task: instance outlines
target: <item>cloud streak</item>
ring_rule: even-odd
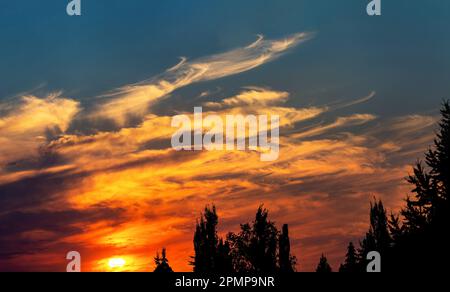
[[[95,108],[88,116],[90,119],[107,119],[112,120],[117,124],[121,126],[126,125],[129,118],[132,117],[142,118],[148,111],[150,105],[178,89],[195,83],[217,79],[245,72],[251,70],[276,59],[294,47],[310,39],[313,35],[309,33],[298,33],[286,38],[277,40],[266,40],[261,36],[252,44],[246,47],[233,50],[220,54],[210,56],[191,61],[184,58],[179,64],[160,75],[145,81],[118,89],[104,96],[109,99]]]

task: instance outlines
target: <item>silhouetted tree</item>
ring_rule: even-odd
[[[238,235],[232,233],[228,235],[228,240],[232,249],[233,263],[235,271],[244,272],[251,272],[266,273],[278,271],[277,261],[278,231],[274,224],[268,220],[268,211],[261,206],[258,210],[252,225],[248,224],[241,225],[241,231]]]
[[[268,211],[261,206],[256,213],[255,220],[250,224],[242,224],[240,233],[230,233],[227,238],[231,251],[231,255],[233,263],[233,270],[239,272],[273,273],[274,272],[295,272],[296,258],[291,255],[288,225],[284,225],[281,234],[277,229],[274,223],[268,220]]]
[[[237,234],[233,233],[229,233],[227,237],[227,241],[231,248],[231,254],[233,266],[233,270],[237,272],[249,272],[254,271],[254,269],[250,259],[251,252],[250,251],[250,244],[252,236],[252,230],[249,224],[242,224],[240,233]]]
[[[389,226],[386,209],[385,209],[383,204],[381,200],[377,203],[376,201],[373,205],[371,209],[371,227],[374,238],[375,239],[376,251],[379,251],[382,255],[388,252],[390,247],[391,247],[392,239],[389,232]]]
[[[402,221],[394,216],[390,221],[390,227],[392,235],[395,240],[393,251],[396,269],[411,270],[441,270],[448,260],[446,250],[450,243],[447,234],[450,211],[449,205],[450,175],[450,106],[447,100],[443,105],[441,112],[442,116],[434,143],[434,147],[430,148],[425,156],[425,165],[419,161],[414,168],[413,174],[408,177],[408,182],[414,186],[413,195],[408,197],[406,201],[406,207],[401,211]]]
[[[391,214],[389,221],[389,231],[390,233],[394,244],[398,242],[401,238],[404,232],[404,228],[400,221],[400,217],[394,214]]]
[[[450,105],[448,100],[443,105],[441,112],[442,118],[439,124],[439,130],[437,134],[437,137],[434,142],[434,149],[430,149],[426,155],[426,162],[430,169],[429,175],[432,177],[432,184],[436,190],[434,195],[434,191],[430,196],[431,205],[429,217],[431,221],[438,220],[438,221],[448,219],[449,215],[450,191]]]
[[[360,249],[358,254],[360,266],[360,271],[365,271],[366,267],[368,263],[366,259],[368,253],[372,251],[378,251],[384,259],[384,262],[387,262],[391,252],[392,240],[391,236],[389,232],[389,221],[387,217],[386,210],[382,202],[375,200],[374,203],[371,203],[370,214],[370,226],[369,230],[366,234],[366,236],[360,244]]]
[[[345,261],[341,266],[339,270],[339,272],[347,272],[351,273],[358,272],[360,269],[358,261],[358,257],[356,249],[353,243],[351,242],[350,242],[348,247]]]
[[[319,263],[316,270],[317,273],[331,273],[332,271],[332,269],[328,262],[327,258],[322,254],[321,258],[320,259]]]
[[[445,269],[449,258],[446,250],[450,244],[447,234],[450,211],[450,200],[449,196],[450,184],[450,105],[447,100],[443,105],[441,112],[442,116],[433,146],[425,155],[425,164],[419,161],[415,166],[412,174],[406,180],[413,186],[412,193],[406,200],[406,205],[398,215],[392,214],[387,218],[385,209],[381,201],[371,204],[370,217],[370,227],[365,237],[361,242],[358,256],[361,270],[365,270],[367,253],[371,251],[379,251],[382,257],[382,270],[386,271],[437,271]],[[341,268],[345,270],[345,263]]]
[[[231,272],[233,271],[233,267],[231,253],[231,249],[229,243],[230,242],[224,242],[222,238],[219,241],[216,262],[216,268],[217,272],[224,273]]]
[[[162,272],[173,272],[172,268],[170,267],[169,262],[166,256],[166,251],[165,247],[162,251],[162,257],[160,257],[159,252],[158,252],[156,257],[154,259],[156,267],[154,271],[155,273]]]
[[[444,222],[448,222],[449,212],[450,172],[450,106],[448,101],[443,104],[441,112],[442,116],[436,138],[434,142],[434,147],[428,150],[425,162],[428,168],[425,168],[421,162],[418,162],[414,170],[414,174],[409,176],[408,180],[415,188],[411,191],[416,195],[407,199],[407,206],[402,213],[405,219],[404,221],[407,231],[422,231],[428,226],[436,224],[438,225]]]
[[[217,272],[230,272],[232,265],[230,253],[230,248],[228,243],[223,243],[223,240],[219,239],[217,232],[218,218],[215,206],[211,208],[206,207],[200,219],[200,222],[197,223],[196,230],[194,236],[194,245],[195,255],[191,263],[194,267],[194,272],[206,272],[210,273]]]
[[[280,272],[285,273],[295,272],[296,261],[296,258],[291,255],[290,248],[290,243],[288,225],[286,224],[282,226],[282,231],[279,238],[279,266]]]

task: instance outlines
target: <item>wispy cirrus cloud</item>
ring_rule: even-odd
[[[211,109],[221,109],[229,107],[243,106],[248,105],[254,105],[265,106],[278,103],[282,103],[286,101],[289,97],[289,93],[270,90],[265,90],[264,88],[250,87],[249,86],[248,90],[242,92],[236,96],[228,98],[226,98],[219,102],[208,102],[203,105]]]
[[[315,136],[329,132],[330,130],[334,130],[339,128],[355,126],[361,125],[375,120],[377,116],[370,114],[355,114],[350,116],[338,117],[333,123],[324,124],[313,126],[306,130],[292,135],[292,138],[300,138],[298,139],[305,138]]]
[[[276,59],[292,48],[310,39],[313,35],[309,33],[298,33],[286,38],[277,40],[266,40],[261,36],[252,44],[243,48],[239,48],[220,54],[210,56],[191,61],[184,58],[179,64],[160,75],[145,81],[118,89],[104,96],[108,99],[95,108],[88,116],[90,119],[109,119],[114,121],[117,125],[124,126],[130,117],[141,118],[147,113],[151,104],[168,95],[178,89],[199,82],[213,80],[237,74],[251,70]]]

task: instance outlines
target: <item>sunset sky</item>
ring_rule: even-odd
[[[252,221],[258,206],[264,203],[276,225],[289,224],[293,252],[299,260],[298,271],[313,271],[324,252],[336,270],[342,261],[349,241],[358,242],[368,228],[369,203],[374,197],[381,198],[390,211],[398,211],[410,189],[404,180],[417,160],[432,142],[441,100],[450,96],[450,2],[445,0],[425,1],[383,1],[383,17],[368,17],[366,11],[367,1],[299,0],[167,0],[155,1],[83,0],[83,17],[68,17],[65,12],[67,1],[49,0],[45,1],[0,1],[0,271],[65,271],[68,251],[81,252],[83,271],[152,271],[155,253],[165,246],[174,271],[192,271],[188,264],[193,253],[193,236],[196,220],[205,206],[215,204],[218,209],[221,235],[238,230],[239,224]],[[264,114],[280,116],[280,158],[273,162],[261,162],[258,152],[217,151],[175,152],[170,145],[172,116],[180,114],[192,115],[196,106],[203,106],[204,114]]]

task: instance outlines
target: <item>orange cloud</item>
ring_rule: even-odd
[[[17,104],[4,104],[0,105],[0,110],[3,114],[0,118],[0,170],[2,170],[7,163],[27,158],[32,154],[37,155],[37,151],[39,146],[46,142],[48,135],[57,135],[66,131],[75,116],[80,110],[79,103],[72,100],[61,97],[60,94],[54,94],[44,98],[40,98],[33,96],[24,96],[19,99]]]
[[[107,263],[110,258],[122,258],[126,261],[123,270],[150,270],[152,253],[163,247],[168,247],[174,268],[179,271],[189,270],[188,261],[192,253],[191,240],[195,219],[202,206],[209,203],[216,203],[222,212],[223,231],[234,230],[245,220],[249,221],[258,204],[263,203],[270,208],[276,221],[291,223],[294,251],[299,256],[303,269],[311,270],[321,252],[327,251],[334,262],[338,261],[347,240],[364,232],[367,206],[371,196],[380,196],[391,206],[396,207],[407,189],[401,182],[408,168],[407,164],[397,163],[396,159],[408,145],[405,139],[417,131],[419,123],[425,133],[432,124],[433,118],[414,116],[387,121],[391,135],[385,135],[384,124],[370,124],[376,117],[366,114],[357,114],[347,117],[340,117],[330,124],[319,124],[306,131],[293,127],[296,123],[318,118],[329,109],[323,108],[298,109],[283,106],[288,97],[287,93],[258,89],[252,89],[220,102],[227,107],[213,113],[224,115],[228,113],[275,113],[281,115],[281,152],[279,160],[272,163],[261,162],[256,152],[218,151],[193,153],[173,151],[167,142],[174,130],[170,125],[170,116],[147,115],[141,126],[86,136],[63,135],[49,143],[46,148],[64,161],[68,177],[84,177],[75,184],[70,184],[59,194],[65,205],[48,203],[46,208],[59,210],[63,208],[81,211],[100,206],[122,210],[124,218],[117,225],[106,219],[77,223],[75,219],[71,226],[84,232],[59,237],[58,241],[65,246],[82,246],[89,255],[87,270],[111,270]],[[34,238],[56,232],[43,228],[25,231],[20,235]],[[349,128],[365,126],[360,133],[348,134]],[[409,156],[416,155],[421,149],[418,143]],[[93,255],[94,250],[103,250],[98,256]],[[67,123],[60,123],[61,129],[67,128]]]
[[[387,119],[363,112],[340,117],[333,111],[370,100],[375,94],[353,101],[332,106],[299,108],[288,105],[290,93],[259,87],[248,87],[238,94],[218,101],[204,103],[204,114],[227,115],[263,114],[280,116],[281,150],[279,160],[272,162],[261,162],[258,151],[177,152],[170,147],[170,138],[176,129],[172,128],[170,116],[149,112],[149,107],[175,90],[194,83],[220,78],[250,70],[275,59],[291,48],[310,38],[309,34],[298,34],[282,40],[265,40],[261,37],[251,45],[225,53],[191,61],[184,59],[177,65],[151,80],[124,87],[104,97],[99,104],[83,112],[78,102],[56,95],[41,99],[33,96],[24,96],[18,104],[1,105],[0,132],[0,220],[5,223],[0,229],[0,240],[3,244],[0,268],[6,264],[14,269],[33,267],[40,270],[64,269],[63,254],[70,250],[78,250],[83,254],[84,270],[99,271],[103,270],[148,271],[152,269],[152,256],[163,247],[167,247],[172,266],[178,271],[190,271],[188,263],[192,254],[192,237],[195,221],[204,205],[215,203],[219,209],[221,234],[238,229],[240,223],[251,220],[257,207],[263,202],[269,208],[275,221],[290,223],[294,252],[300,259],[300,270],[312,270],[322,252],[326,252],[334,264],[341,260],[347,243],[363,234],[367,226],[367,206],[373,195],[384,199],[386,205],[396,210],[408,188],[402,181],[412,163],[432,139],[433,117],[417,115]],[[113,131],[102,131],[96,128],[90,135],[68,130],[77,121],[82,123],[111,118],[118,128]],[[140,117],[137,125],[127,123],[130,116]],[[328,123],[325,114],[336,116]],[[249,138],[247,130],[237,136]],[[113,258],[120,264],[109,265]]]

